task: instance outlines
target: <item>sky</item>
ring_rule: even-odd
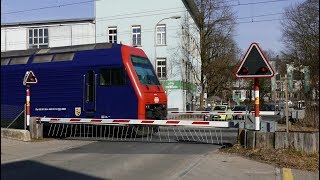
[[[237,22],[235,32],[235,39],[240,49],[244,52],[247,50],[252,42],[256,42],[262,50],[278,53],[285,48],[285,47],[281,40],[281,22],[282,14],[286,8],[304,1],[305,0],[225,0],[230,4],[234,11],[237,19]],[[69,19],[94,17],[94,5],[93,0],[16,0],[1,0],[1,23],[23,22],[30,21],[54,20],[61,19]]]

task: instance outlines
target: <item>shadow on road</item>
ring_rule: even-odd
[[[102,180],[102,178],[93,177],[88,175],[82,174],[64,169],[59,168],[36,162],[28,160],[24,161],[14,162],[11,163],[1,165],[1,179],[5,180],[36,179],[42,179],[49,180],[66,179],[87,180]]]
[[[181,143],[155,143],[133,142],[115,142],[101,141],[97,141],[97,142],[86,145],[79,147],[70,149],[56,153],[72,153],[70,154],[79,153],[88,153],[111,154],[181,154],[190,155],[201,154],[205,154],[211,151],[213,151],[221,147],[216,145],[210,144],[203,144]]]

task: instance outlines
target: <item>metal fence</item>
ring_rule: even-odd
[[[25,129],[23,128],[25,128],[24,123],[25,125],[25,109],[24,105],[19,106],[9,105],[1,105],[1,127],[4,128]]]
[[[147,125],[141,126],[119,125],[107,125],[85,124],[65,124],[55,123],[47,126],[48,129],[46,133],[48,137],[60,138],[77,139],[103,140],[110,141],[118,141],[141,142],[162,142],[166,143],[181,142],[197,143],[216,144],[222,145],[227,143],[231,143],[229,139],[223,139],[222,128],[214,128],[206,127],[200,128],[181,126],[161,126]],[[233,134],[236,135],[236,132]]]

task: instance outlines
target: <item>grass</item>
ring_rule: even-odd
[[[247,149],[243,147],[240,145],[236,144],[235,146],[220,149],[221,154],[222,153],[227,153],[239,155],[247,158],[261,162],[270,164],[280,168],[286,167],[287,168],[297,169],[316,172],[319,172],[319,153],[315,154],[307,154],[297,151],[290,149]]]

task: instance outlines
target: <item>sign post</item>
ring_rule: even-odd
[[[260,111],[259,96],[259,80],[258,78],[254,78],[254,92],[255,102],[254,100],[255,104],[254,106],[255,110],[255,130],[260,130],[260,118],[259,113],[260,113],[259,109]]]
[[[26,102],[25,107],[26,107],[25,111],[26,109],[25,127],[25,128],[29,126],[30,124],[30,85],[32,84],[36,84],[38,82],[37,79],[32,71],[26,71],[23,82],[23,85],[26,86]]]
[[[254,104],[255,112],[255,130],[260,130],[260,118],[259,111],[260,113],[259,94],[259,78],[270,78],[274,76],[274,71],[261,50],[257,43],[252,43],[247,51],[238,68],[235,73],[236,78],[254,78],[254,90],[255,106]]]
[[[30,85],[26,85],[26,126],[29,126],[30,124]]]

